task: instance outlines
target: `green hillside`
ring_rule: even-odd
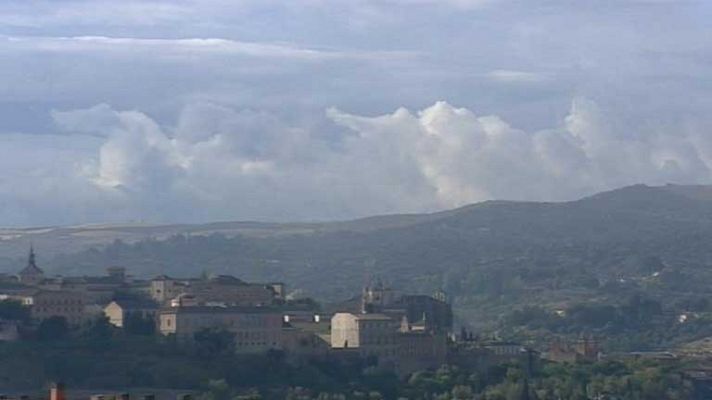
[[[712,188],[704,186],[672,186],[654,187],[636,185],[570,202],[554,203],[491,201],[433,214],[376,217],[356,221],[316,224],[226,223],[196,226],[130,227],[132,240],[96,245],[89,249],[46,257],[43,263],[50,271],[66,274],[98,273],[107,265],[126,265],[135,275],[150,276],[162,273],[178,276],[192,276],[204,272],[234,274],[249,280],[287,282],[293,290],[327,301],[337,301],[358,293],[364,283],[377,276],[400,290],[427,293],[443,287],[451,296],[461,321],[471,325],[490,327],[517,307],[534,304],[551,309],[565,308],[583,301],[620,302],[635,292],[669,303],[708,296],[712,281]],[[124,232],[129,228],[105,227],[105,231]]]

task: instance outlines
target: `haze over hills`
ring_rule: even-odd
[[[155,226],[123,225],[7,230],[3,232],[2,250],[7,255],[1,266],[7,271],[17,270],[30,240],[41,250],[41,262],[47,271],[65,274],[95,273],[109,265],[126,265],[135,275],[148,276],[163,273],[180,276],[195,275],[201,272],[230,273],[251,280],[288,282],[292,289],[329,300],[339,300],[357,292],[368,279],[377,276],[399,289],[426,292],[442,288],[451,294],[462,315],[469,319],[479,312],[497,313],[504,308],[533,301],[555,305],[581,298],[608,299],[637,290],[650,291],[655,296],[677,296],[707,292],[712,283],[712,186],[655,186],[635,185],[569,202],[555,203],[489,201],[433,214],[382,216],[344,222],[279,224],[247,222]]]
[[[451,216],[460,216],[471,211],[475,212],[485,209],[492,209],[494,204],[498,207],[505,204],[511,207],[521,207],[526,204],[537,204],[544,208],[548,205],[558,205],[562,207],[574,207],[580,204],[592,203],[593,207],[604,206],[604,201],[649,201],[646,196],[654,193],[658,196],[672,197],[670,207],[674,208],[676,203],[684,199],[691,201],[712,201],[712,186],[692,186],[670,185],[662,187],[652,187],[639,185],[602,193],[578,201],[557,203],[537,203],[506,201],[488,201],[452,210],[426,214],[399,214],[368,217],[349,221],[322,222],[273,223],[249,221],[238,221],[197,224],[169,224],[161,225],[140,223],[110,224],[94,224],[73,226],[17,228],[0,228],[0,245],[4,254],[19,256],[25,253],[29,242],[41,244],[45,255],[51,255],[85,249],[89,246],[108,244],[117,239],[129,242],[133,242],[149,238],[162,239],[178,234],[203,235],[218,233],[228,236],[243,235],[253,237],[266,237],[297,234],[307,234],[342,231],[366,232],[381,229],[389,229],[442,219]]]
[[[29,244],[33,243],[43,249],[44,256],[53,256],[59,254],[79,251],[95,246],[107,245],[116,240],[132,243],[148,239],[165,239],[175,235],[205,235],[220,234],[230,237],[241,235],[249,237],[272,237],[285,235],[308,234],[331,231],[367,231],[410,224],[430,218],[425,214],[414,214],[410,215],[391,215],[366,218],[352,221],[276,223],[248,221],[218,222],[199,224],[153,224],[137,223],[115,224],[94,224],[73,226],[18,228],[0,228],[0,248],[7,257],[20,257],[26,254]]]
[[[516,222],[511,219],[519,219],[524,226],[537,222],[543,223],[542,219],[558,217],[563,219],[547,221],[548,227],[554,234],[561,233],[562,224],[572,223],[576,221],[592,225],[580,232],[591,234],[598,230],[592,228],[612,218],[641,217],[651,214],[680,221],[690,218],[697,220],[700,216],[707,217],[712,209],[712,186],[693,185],[669,185],[658,187],[637,185],[601,193],[577,201],[554,203],[502,201],[487,201],[451,210],[426,214],[400,214],[368,217],[349,221],[322,222],[273,223],[249,221],[219,222],[200,224],[177,224],[155,225],[139,223],[85,225],[62,227],[0,228],[0,249],[6,257],[21,257],[26,253],[29,243],[34,243],[41,248],[44,256],[74,252],[120,240],[130,243],[148,239],[162,240],[175,235],[202,235],[221,234],[228,237],[241,236],[261,238],[295,235],[308,235],[345,232],[369,232],[402,228],[429,222],[448,221],[465,218],[458,226],[463,229],[468,228],[462,224],[471,223],[473,229],[488,230],[499,222]],[[586,220],[588,213],[601,213],[590,220]]]

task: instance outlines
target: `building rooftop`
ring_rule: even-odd
[[[231,275],[217,275],[211,276],[208,280],[209,282],[230,285],[248,285],[245,281]]]
[[[170,314],[174,313],[187,314],[222,314],[229,313],[258,314],[276,313],[281,315],[281,309],[272,307],[253,307],[231,306],[187,306],[183,307],[165,307],[160,310],[160,314]]]
[[[112,303],[115,303],[121,307],[125,309],[158,309],[159,307],[157,303],[149,299],[136,299],[133,298],[129,299],[116,299],[112,300]]]
[[[392,321],[393,319],[387,315],[383,314],[372,313],[364,314],[350,313],[346,312],[348,313],[338,313],[334,315],[343,314],[353,315],[357,320],[378,321],[378,320],[383,321]]]

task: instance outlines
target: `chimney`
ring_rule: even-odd
[[[62,383],[54,383],[51,385],[50,392],[50,400],[66,400],[65,391],[65,385]]]

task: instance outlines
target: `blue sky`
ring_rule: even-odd
[[[245,219],[278,220],[342,219],[381,213],[434,211],[488,199],[565,200],[632,183],[711,183],[712,139],[709,111],[712,105],[712,6],[708,1],[624,0],[298,0],[98,1],[5,1],[0,4],[0,164],[0,226],[142,221],[157,223]]]

